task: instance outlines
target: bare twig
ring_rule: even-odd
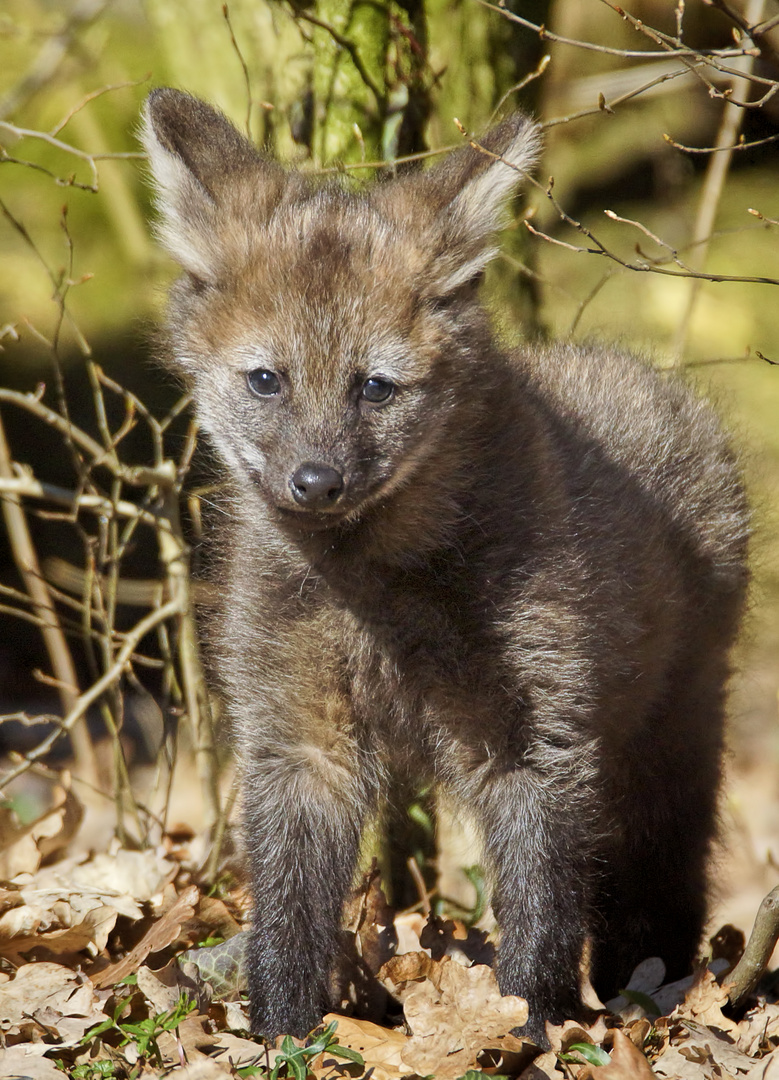
[[[131,631],[127,632],[123,646],[118,652],[112,665],[91,687],[77,698],[73,706],[62,720],[60,726],[24,757],[21,762],[0,778],[0,787],[9,783],[30,768],[33,763],[44,757],[64,732],[70,732],[91,706],[95,702],[120,679],[138,645],[145,635],[161,623],[180,614],[180,603],[177,598],[168,602],[139,621]]]
[[[564,37],[550,31],[543,25],[536,24],[504,7],[490,3],[486,0],[476,0],[483,6],[537,34],[541,40],[548,41],[589,51],[625,58],[646,59],[666,58],[669,51],[632,50],[607,46],[596,43]],[[745,50],[740,48],[701,50],[691,48],[679,42],[675,51],[680,57],[701,58],[701,59],[739,57],[745,55]],[[618,12],[624,16],[621,8]],[[608,4],[616,11],[614,5]]]
[[[690,154],[705,155],[717,153],[725,153],[729,154],[733,152],[750,149],[775,142],[779,139],[779,135],[774,135],[749,142],[744,141],[742,135],[736,143],[729,145],[709,147],[690,147],[677,142],[667,134],[663,134],[663,138],[671,147]]]
[[[692,243],[698,246],[697,258],[698,266],[702,268],[705,264],[708,251],[708,239],[712,232],[717,211],[744,114],[739,101],[729,99],[725,104],[715,147],[723,152],[712,155],[708,165],[692,235]],[[674,354],[677,361],[681,358],[685,348],[693,315],[699,295],[700,281],[693,281],[690,285],[685,310],[677,331],[674,347]],[[741,62],[743,73],[731,83],[733,92],[746,101],[750,88],[748,79],[754,58],[746,55]],[[762,16],[766,0],[748,0],[747,17],[751,23],[757,23]]]
[[[245,127],[248,138],[252,139],[251,121],[253,101],[250,75],[248,67],[236,38],[231,21],[229,11],[228,3],[223,3],[222,8],[222,14],[228,30],[233,48],[238,58],[242,71],[246,88],[247,98],[247,106],[245,122]]]
[[[750,10],[744,15],[725,0],[709,0],[710,5],[721,11],[739,28],[745,37],[752,39],[759,47],[761,52],[769,56],[774,60],[778,59],[777,52],[767,35],[770,26],[763,23],[761,10],[756,20],[752,19]]]
[[[41,89],[48,85],[61,64],[65,59],[79,31],[99,17],[110,0],[79,0],[71,11],[67,20],[58,32],[49,37],[41,49],[27,74],[14,86],[0,103],[0,118],[4,118],[15,111]]]
[[[189,572],[189,552],[184,541],[179,519],[179,490],[169,485],[162,493],[164,514],[171,523],[172,529],[158,533],[160,559],[165,568],[171,596],[178,605],[178,646],[185,704],[191,727],[197,769],[201,784],[207,827],[214,828],[220,820],[220,802],[216,753],[211,708],[200,659],[191,598]]]
[[[550,62],[551,58],[549,54],[545,54],[540,60],[535,69],[524,77],[504,93],[493,110],[488,122],[488,126],[492,124],[495,119],[500,113],[505,103],[510,97],[526,88],[529,84],[541,77],[546,70]]]
[[[541,124],[544,129],[569,123],[574,120],[580,119],[595,115],[604,111],[610,113],[614,112],[618,106],[642,95],[651,89],[683,76],[687,76],[690,70],[686,67],[681,67],[671,71],[665,70],[658,75],[633,87],[619,95],[609,99],[605,99],[596,106],[589,107],[567,115],[546,120]]]
[[[380,113],[383,115],[386,110],[386,96],[367,70],[357,47],[351,40],[343,35],[333,26],[302,8],[295,6],[292,11],[295,19],[302,20],[325,30],[341,48],[347,52],[355,68],[363,82],[373,95]]]
[[[6,401],[27,410],[58,431],[91,457],[90,468],[101,466],[107,468],[118,479],[131,486],[141,487],[159,483],[169,483],[175,476],[175,466],[173,462],[164,462],[159,466],[151,468],[146,466],[126,466],[119,460],[114,450],[106,450],[103,446],[81,429],[44,404],[36,394],[19,392],[0,387],[0,401]]]
[[[53,670],[58,683],[63,710],[68,714],[74,710],[78,694],[78,681],[71,653],[62,630],[45,581],[42,575],[19,495],[8,492],[2,498],[2,510],[15,563],[33,604],[33,611],[40,620],[40,628]],[[97,784],[98,772],[95,756],[86,726],[82,724],[73,728],[71,735],[77,771],[90,783]],[[4,428],[0,416],[0,479],[13,479],[13,467]]]
[[[415,856],[410,856],[407,860],[407,865],[415,884],[420,899],[418,905],[426,916],[430,916],[431,910],[430,895]]]
[[[533,235],[554,245],[563,247],[574,252],[602,256],[631,271],[645,273],[649,272],[671,277],[697,279],[718,283],[731,282],[779,285],[779,279],[754,275],[731,275],[704,273],[687,267],[675,257],[680,268],[676,270],[660,265],[650,260],[631,262],[621,257],[595,236],[593,231],[567,213],[553,195],[553,180],[545,187],[502,156],[491,151],[475,140],[469,140],[473,148],[523,175],[527,181],[545,195],[562,221],[576,230],[590,240],[593,246],[587,247],[567,243],[536,229],[527,218],[523,219],[524,226]],[[664,245],[672,252],[670,245]]]
[[[649,26],[642,20],[633,16],[622,7],[609,0],[600,0],[607,6],[637,30],[665,49],[669,55],[679,58],[704,84],[708,89],[710,96],[729,100],[733,92],[731,87],[722,92],[703,74],[700,66],[690,63],[690,53],[703,60],[716,71],[737,78],[744,78],[751,82],[767,87],[766,94],[752,102],[745,98],[737,103],[740,109],[760,108],[779,91],[779,83],[774,79],[756,74],[751,67],[744,64],[744,60],[754,59],[761,54],[758,48],[742,48],[735,53],[735,63],[742,66],[729,66],[722,63],[718,56],[717,50],[704,51],[690,50],[680,38],[665,34]]]

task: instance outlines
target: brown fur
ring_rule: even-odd
[[[495,343],[475,290],[503,204],[537,153],[537,130],[516,115],[484,137],[484,145],[503,160],[467,147],[430,172],[375,186],[365,196],[320,186],[263,159],[217,111],[175,90],[159,90],[149,98],[145,138],[159,190],[163,238],[186,272],[171,293],[169,324],[172,361],[191,381],[200,420],[232,478],[234,495],[224,531],[229,557],[216,654],[244,768],[245,833],[255,900],[249,976],[253,1026],[266,1035],[306,1033],[321,1018],[363,825],[400,773],[432,779],[476,814],[494,876],[494,904],[501,928],[498,973],[502,990],[529,998],[532,1034],[577,1009],[584,940],[593,939],[593,976],[601,996],[612,994],[646,955],[663,955],[673,976],[683,974],[695,955],[705,913],[705,866],[714,824],[721,751],[724,684],[744,597],[747,514],[737,471],[715,417],[682,384],[611,348],[558,345],[506,353]],[[279,392],[253,392],[246,379],[263,370]]]

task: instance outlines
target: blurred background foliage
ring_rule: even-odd
[[[631,0],[628,19],[605,0],[508,0],[502,9],[474,0],[232,0],[228,9],[216,0],[4,0],[0,25],[0,382],[23,390],[52,379],[52,362],[64,370],[75,416],[95,426],[80,371],[87,353],[152,406],[166,407],[176,395],[154,366],[154,326],[161,320],[164,290],[176,271],[153,243],[148,222],[154,212],[135,135],[141,103],[151,86],[171,84],[208,99],[281,159],[358,184],[376,175],[376,166],[457,145],[511,107],[529,110],[547,124],[540,184],[519,200],[485,287],[506,335],[602,337],[645,352],[662,366],[680,365],[715,399],[741,448],[755,507],[753,610],[741,652],[733,714],[734,748],[740,760],[778,760],[777,693],[779,669],[779,337],[776,283],[690,281],[673,257],[710,274],[779,279],[778,97],[770,89],[779,74],[779,28],[766,30],[754,59],[732,58],[704,74],[668,44],[682,26],[684,44],[695,49],[739,49],[738,18],[767,24],[779,11],[776,0],[730,0],[731,13],[703,0]],[[44,689],[23,673],[46,662],[35,654],[35,630],[0,615],[1,711],[32,710]],[[684,152],[670,142],[706,149],[716,144],[735,79],[745,62],[762,81],[746,89],[759,106],[741,111],[736,130],[754,147],[732,153],[720,195],[711,188],[712,155]],[[58,453],[31,420],[4,406],[14,458],[56,480]],[[558,204],[618,258],[586,250],[595,246],[582,230],[564,220],[544,191],[549,176]],[[123,570],[153,578],[156,557],[141,548]],[[7,548],[0,547],[0,584],[19,586]],[[60,536],[33,522],[36,542],[58,550]],[[714,213],[706,244],[698,234],[706,211]],[[633,20],[668,36],[653,41]]]

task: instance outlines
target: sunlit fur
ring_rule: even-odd
[[[538,130],[516,115],[483,137],[488,154],[467,145],[438,167],[355,192],[333,183],[320,186],[263,158],[218,112],[178,91],[160,90],[147,103],[144,135],[158,189],[161,238],[185,270],[169,298],[169,359],[192,385],[200,422],[231,480],[233,495],[221,542],[227,551],[223,609],[215,631],[215,658],[243,766],[244,831],[254,890],[254,923],[248,957],[253,1027],[266,1035],[306,1033],[326,1010],[344,897],[352,881],[363,826],[401,774],[434,780],[481,822],[501,934],[498,968],[501,989],[529,999],[531,1034],[578,1009],[583,943],[591,938],[594,984],[604,998],[624,984],[634,964],[648,955],[664,956],[671,976],[683,975],[695,955],[705,914],[706,862],[715,823],[728,654],[744,603],[747,515],[737,470],[715,417],[683,384],[614,349],[561,344],[506,351],[493,338],[476,289],[507,199],[537,156]],[[310,461],[338,471],[344,482],[340,499],[311,509],[296,502],[290,477]],[[263,399],[250,391],[246,375],[259,367],[277,374],[282,393]],[[379,376],[396,384],[391,401],[374,407],[360,395],[365,379]]]

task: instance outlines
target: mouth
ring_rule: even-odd
[[[274,509],[278,519],[282,523],[291,525],[298,530],[319,532],[334,528],[343,523],[348,516],[348,512],[344,509],[326,511],[304,510],[293,509],[285,507],[275,506]]]

